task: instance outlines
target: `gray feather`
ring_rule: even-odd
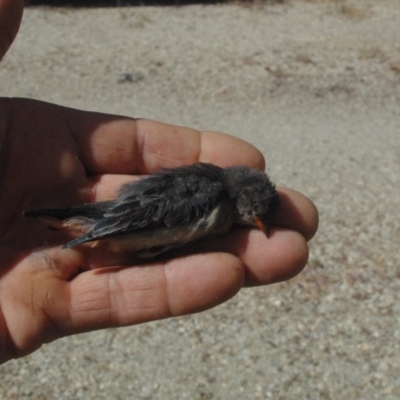
[[[211,234],[220,234],[226,232],[234,223],[254,226],[254,215],[260,218],[263,223],[267,225],[271,214],[278,206],[279,200],[275,187],[265,173],[245,166],[237,166],[224,169],[211,164],[199,163],[189,166],[166,170],[143,179],[123,185],[117,198],[113,201],[85,204],[80,206],[61,209],[43,209],[26,211],[25,215],[29,217],[52,218],[60,221],[67,227],[86,223],[87,229],[84,234],[64,245],[63,248],[70,248],[82,243],[105,239],[120,243],[116,246],[137,252],[142,252],[152,248],[163,251],[171,247],[175,247]]]

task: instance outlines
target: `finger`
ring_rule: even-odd
[[[297,232],[288,230],[275,229],[271,231],[269,239],[260,231],[254,230],[241,229],[232,232],[223,245],[224,250],[236,255],[246,265],[246,275],[245,286],[254,286],[270,284],[290,279],[302,271],[308,260],[308,248],[307,243],[303,236]]]
[[[120,190],[122,185],[129,182],[140,179],[139,176],[126,175],[120,174],[108,174],[104,175],[97,175],[90,178],[91,185],[91,192],[92,196],[91,201],[96,202],[100,201],[113,200],[118,194]]]
[[[0,61],[6,53],[8,49],[11,45],[18,31],[20,24],[22,16],[24,3],[23,0],[0,0]]]
[[[80,158],[84,163],[89,174],[102,174],[106,173],[121,174],[147,174],[156,172],[162,168],[175,167],[194,163],[199,161],[214,163],[223,166],[235,164],[246,164],[260,169],[264,169],[264,160],[262,154],[254,147],[246,142],[228,135],[214,132],[201,132],[196,130],[143,119],[136,120],[124,117],[81,111],[73,109],[66,109],[66,114],[71,131],[81,150]]]
[[[18,266],[9,273],[2,276],[0,288],[1,312],[7,325],[6,349],[12,357],[21,357],[39,348],[43,342],[48,342],[60,337],[61,333],[47,312],[47,308],[50,303],[54,316],[59,311],[63,312],[68,305],[62,303],[68,295],[68,283],[79,271],[86,261],[78,252],[66,252],[56,248],[54,249],[34,252],[19,260]]]
[[[189,256],[147,266],[127,268],[106,268],[88,271],[79,275],[68,284],[68,289],[57,293],[59,298],[53,299],[47,294],[45,306],[46,313],[62,335],[66,335],[108,327],[132,325],[148,321],[202,311],[225,301],[234,295],[242,286],[244,279],[243,264],[233,255],[221,253],[203,255]]]
[[[319,219],[318,210],[312,201],[302,194],[292,189],[280,187],[277,188],[280,199],[280,204],[278,208],[271,218],[271,225],[296,231],[303,235],[308,242],[315,234],[318,227]]]
[[[172,255],[181,256],[185,254],[221,251],[234,255],[239,258],[244,265],[246,274],[245,285],[250,286],[265,285],[274,283],[289,279],[300,273],[305,266],[308,260],[308,246],[304,237],[299,232],[277,228],[271,230],[269,238],[266,237],[264,233],[256,229],[244,228],[238,228],[231,231],[226,235],[208,238],[182,249],[170,252]]]

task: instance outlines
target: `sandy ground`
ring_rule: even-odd
[[[399,217],[400,147],[400,3],[396,0],[331,1],[299,1],[252,7],[235,5],[105,9],[27,8],[19,37],[0,67],[0,95],[30,97],[79,108],[158,119],[167,122],[228,132],[256,144],[267,156],[269,173],[278,184],[293,187],[309,195],[317,204],[321,217],[320,231],[312,242],[309,265],[303,273],[289,282],[268,287],[244,290],[225,305],[201,314],[122,329],[113,329],[70,337],[47,345],[31,356],[0,366],[0,399],[13,399],[396,399],[400,399],[400,222]]]

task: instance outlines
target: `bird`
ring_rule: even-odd
[[[225,234],[235,225],[255,227],[262,230],[268,238],[271,217],[281,203],[275,186],[265,172],[243,165],[239,165],[223,168],[213,164],[200,162],[191,165],[161,170],[157,173],[122,185],[118,195],[114,200],[88,203],[72,207],[35,209],[23,212],[26,217],[34,217],[42,219],[53,229],[64,229],[77,236],[62,246],[65,250],[88,242],[107,241],[111,252],[129,252],[143,258],[151,258],[176,247],[180,247],[208,236]]]

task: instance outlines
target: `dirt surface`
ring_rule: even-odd
[[[30,97],[78,108],[150,118],[197,128],[219,130],[239,136],[258,146],[266,155],[270,175],[278,184],[293,187],[313,198],[320,210],[321,228],[312,243],[309,265],[301,275],[286,283],[246,290],[224,305],[201,314],[128,328],[107,330],[66,338],[50,344],[28,357],[0,366],[0,399],[306,399],[400,399],[400,222],[399,215],[400,155],[400,3],[396,0],[298,1],[250,6],[230,5],[88,9],[28,8],[19,36],[0,66],[0,95]]]

